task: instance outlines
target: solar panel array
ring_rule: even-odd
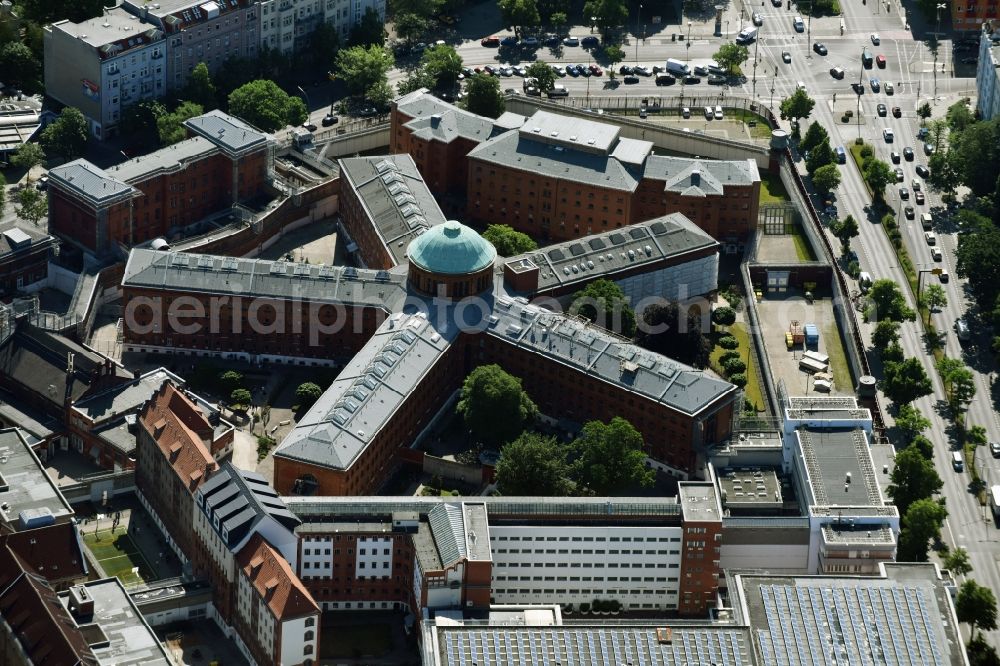
[[[656,627],[572,628],[565,627],[547,628],[515,628],[491,627],[478,629],[439,629],[442,661],[450,666],[509,666],[527,664],[534,666],[597,666],[630,664],[634,666],[689,666],[715,664],[719,666],[748,666],[752,664],[744,633],[737,630],[673,629],[671,643],[658,643]]]
[[[936,602],[929,602],[923,588],[894,586],[858,586],[827,588],[766,585],[760,587],[767,627],[756,631],[764,663],[770,666],[938,666],[949,662],[942,654],[935,629]]]

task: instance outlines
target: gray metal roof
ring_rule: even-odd
[[[823,525],[821,529],[824,541],[831,544],[847,544],[892,546],[896,544],[895,532],[889,527],[862,524],[858,525],[828,523]]]
[[[494,120],[494,125],[499,128],[508,130],[520,128],[526,121],[527,117],[510,111],[506,111]]]
[[[411,156],[406,154],[384,156],[347,158],[339,160],[341,174],[346,184],[355,190],[372,226],[386,249],[397,264],[405,263],[408,243],[428,228],[444,223],[446,218],[426,185]]]
[[[855,397],[851,396],[821,396],[811,397],[801,396],[799,397],[789,397],[786,409],[786,418],[796,420],[816,419],[835,420],[871,420],[871,415],[869,409],[859,406]]]
[[[539,354],[591,376],[621,387],[686,414],[697,414],[726,396],[734,396],[737,390],[735,386],[706,371],[697,370],[661,355],[644,349],[624,339],[581,320],[553,313],[529,304],[522,298],[503,297],[498,299],[493,309],[486,332],[508,343]]]
[[[58,167],[49,170],[50,186],[64,190],[82,197],[95,206],[107,205],[117,201],[123,201],[134,196],[139,196],[140,192],[128,184],[116,178],[84,159],[80,158]]]
[[[811,496],[806,498],[809,505],[880,506],[883,502],[868,447],[868,440],[865,431],[860,429],[839,429],[801,428],[796,431],[797,441],[797,455],[802,458],[807,474],[806,483]]]
[[[265,147],[269,140],[269,135],[253,128],[243,121],[219,110],[215,109],[202,115],[186,120],[183,124],[193,132],[202,136],[221,148],[231,156],[238,156],[250,151]]]
[[[201,509],[207,516],[209,523],[233,552],[237,551],[259,522],[267,517],[272,518],[291,532],[300,522],[286,507],[282,500],[264,478],[258,474],[233,467],[227,460],[198,490],[198,496],[203,498]],[[216,527],[213,520],[217,516],[220,520],[220,525]]]
[[[167,666],[173,664],[159,640],[117,578],[107,578],[85,583],[81,586],[95,603],[91,622],[98,625],[106,638],[106,642],[98,641],[90,645],[100,664],[115,664],[119,666]],[[70,607],[70,591],[59,593],[59,601],[68,611]]]
[[[129,415],[103,426],[90,430],[93,434],[127,456],[133,456],[136,448],[136,431],[135,427],[136,415]]]
[[[434,540],[442,562],[447,566],[467,556],[465,533],[465,524],[462,504],[441,504],[431,509],[428,515],[428,520]]]
[[[458,332],[456,327],[450,327],[451,334],[446,338],[422,315],[407,315],[397,313],[389,317],[342,371],[334,382],[278,446],[274,455],[336,469],[347,469],[410,394],[415,391],[426,374],[442,355]]]
[[[607,154],[586,152],[576,147],[565,147],[562,141],[557,144],[543,142],[531,132],[523,128],[517,132],[506,132],[481,143],[469,152],[467,156],[489,163],[571,181],[587,182],[593,185],[630,192],[636,189],[638,182],[635,176],[617,159]],[[530,118],[524,127],[528,127],[532,124]]]
[[[714,664],[732,666],[750,666],[754,665],[752,641],[748,629],[732,627],[704,627],[676,626],[669,629],[669,642],[659,640],[669,621],[655,626],[609,626],[603,623],[575,624],[568,626],[491,626],[453,625],[436,627],[438,650],[434,664],[455,665],[490,664],[494,666],[519,666],[527,663],[574,666],[684,666]]]
[[[46,233],[40,228],[13,220],[0,223],[0,257],[36,248],[40,245],[54,241],[53,237]]]
[[[299,298],[319,303],[334,303],[380,307],[390,311],[396,309],[406,297],[406,277],[401,273],[298,263],[137,249],[132,249],[124,273],[122,285],[196,293],[223,294],[235,296],[276,298],[280,299]]]
[[[613,279],[616,273],[633,270],[642,265],[710,247],[718,247],[720,243],[698,227],[680,212],[618,229],[552,245],[508,259],[505,263],[539,267],[538,292],[582,282],[588,282],[598,277]]]
[[[151,153],[133,158],[104,170],[109,176],[130,184],[137,183],[164,172],[177,170],[181,169],[183,164],[191,160],[213,154],[218,148],[214,143],[205,138],[199,136],[190,138],[162,148]]]
[[[21,529],[17,525],[19,514],[25,511],[32,513],[40,510],[49,512],[55,517],[73,515],[73,510],[45,471],[40,462],[19,430],[15,428],[0,429],[0,508],[0,514],[6,522],[15,525],[15,529]]]
[[[683,481],[678,484],[678,502],[681,506],[685,521],[698,521],[702,522],[721,521],[722,517],[722,511],[719,500],[719,496],[714,483],[710,482],[687,482]]]
[[[685,157],[673,157],[657,155],[651,155],[644,165],[643,178],[666,181],[664,190],[693,194],[698,190],[706,194],[723,194],[725,186],[732,185],[746,186],[761,180],[755,160],[709,160]],[[697,179],[692,179],[693,171],[699,171]]]
[[[67,20],[57,22],[51,25],[53,29],[58,30],[95,48],[124,41],[127,46],[129,39],[133,40],[133,45],[125,47],[114,55],[146,46],[163,39],[163,32],[153,24],[143,21],[138,17],[125,11],[120,6],[104,10],[103,15],[74,24]]]
[[[487,508],[486,503],[476,502],[467,502],[462,505],[464,518],[465,530],[464,536],[469,559],[477,561],[488,561],[492,559]]]
[[[459,137],[479,142],[486,140],[495,132],[494,123],[491,119],[476,115],[446,102],[428,93],[426,89],[420,89],[396,100],[397,110],[413,119],[404,125],[420,138],[427,140],[433,139],[447,143]],[[501,131],[506,131],[506,127],[497,127]],[[438,119],[432,120],[435,115]]]
[[[127,383],[116,385],[94,394],[74,404],[72,409],[96,423],[119,417],[123,414],[139,410],[158,391],[166,381],[172,381],[180,387],[185,381],[165,368],[158,368],[142,375]]]
[[[607,156],[618,145],[620,129],[617,125],[598,122],[574,116],[559,115],[547,111],[537,110],[518,130],[521,138],[583,152]],[[653,145],[648,143],[649,149]],[[635,142],[639,144],[648,142]]]

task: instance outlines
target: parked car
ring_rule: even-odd
[[[581,41],[581,46],[597,46],[600,44],[599,37],[590,35],[592,36],[585,36]]]
[[[650,67],[643,65],[634,68],[633,71],[634,74],[648,77],[654,74],[653,70]]]
[[[901,157],[898,151],[892,151],[890,154],[890,158],[892,163],[895,164],[899,164],[901,160]]]
[[[782,59],[786,64],[791,62],[791,53],[788,51],[783,51],[782,54]]]
[[[519,42],[518,38],[514,36],[506,36],[500,40],[500,47],[509,47],[518,46]]]
[[[813,45],[813,50],[817,53],[822,56],[826,56],[828,53],[828,49],[823,43],[819,42],[815,42]]]
[[[603,69],[596,64],[591,64],[589,67],[590,72],[595,76],[603,76]]]
[[[919,205],[924,205],[925,201],[925,194],[921,191],[915,192],[915,203]]]
[[[708,67],[705,65],[697,65],[693,68],[694,74],[701,76],[707,76],[709,72],[708,71]]]
[[[880,88],[880,80],[876,77],[872,77],[869,81],[872,92],[879,92]]]
[[[892,143],[894,140],[894,134],[892,128],[884,128],[882,132],[884,139],[886,143]]]
[[[887,62],[885,56],[881,54],[876,56],[876,65],[880,68],[885,69]]]
[[[553,64],[551,67],[557,76],[561,78],[565,77],[567,73],[565,67],[559,65]]]
[[[724,76],[713,74],[708,77],[708,83],[711,85],[725,85],[727,82],[727,78]]]
[[[724,119],[724,114],[721,105],[716,105],[714,111],[714,117],[716,120],[720,120]]]
[[[332,114],[328,113],[324,117],[321,122],[323,127],[328,127],[338,123],[340,118]]]
[[[302,127],[310,132],[315,132],[318,128],[315,124],[310,122],[305,122],[307,123],[303,123]]]
[[[929,171],[928,167],[922,164],[918,164],[915,169],[917,174],[921,177],[925,179],[929,178]]]
[[[937,151],[934,145],[930,143],[925,143],[923,148],[925,155],[929,156],[934,154]]]
[[[878,33],[872,33],[870,39],[871,37],[871,40],[872,44],[877,46],[880,45],[880,37]]]
[[[684,84],[689,85],[699,84],[701,81],[700,77],[694,76],[688,76],[684,78]]]
[[[896,106],[892,107],[892,113],[893,117],[898,118],[900,118],[902,114],[901,113],[901,109],[899,106]]]
[[[704,115],[707,120],[712,120],[714,117],[714,109],[710,106],[704,106]]]
[[[888,95],[894,95],[894,87],[891,82],[887,81],[883,85],[884,92]]]
[[[752,21],[754,25],[759,26],[763,24],[764,20],[763,16],[758,12],[754,12],[752,15]]]
[[[686,119],[689,119],[691,116],[691,111],[689,107],[683,107],[681,111],[681,116]]]
[[[1000,457],[1000,441],[994,441],[990,442],[989,446],[992,457]]]
[[[524,38],[521,42],[521,46],[524,48],[533,48],[537,49],[540,45],[539,41],[535,36],[530,36]]]
[[[573,46],[571,47],[579,46],[580,42],[578,37],[572,36],[568,36],[562,40],[563,46]]]
[[[632,74],[633,70],[632,66],[622,65],[619,69],[619,74],[626,75]]]

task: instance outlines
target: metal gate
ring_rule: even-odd
[[[794,229],[799,223],[798,213],[792,204],[766,204],[759,207],[759,226],[763,229],[763,233],[770,235],[784,235],[794,233]]]

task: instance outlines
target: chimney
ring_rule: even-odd
[[[170,447],[169,452],[169,458],[171,462],[174,462],[177,458],[181,449],[183,448],[181,443],[178,441],[173,443]]]
[[[94,600],[90,596],[86,588],[82,585],[76,585],[69,588],[69,609],[77,621],[89,621],[94,612]]]
[[[431,127],[435,128],[439,127],[442,117],[440,114],[433,114],[431,117]]]
[[[694,169],[691,173],[691,184],[696,186],[700,184],[700,170]]]

